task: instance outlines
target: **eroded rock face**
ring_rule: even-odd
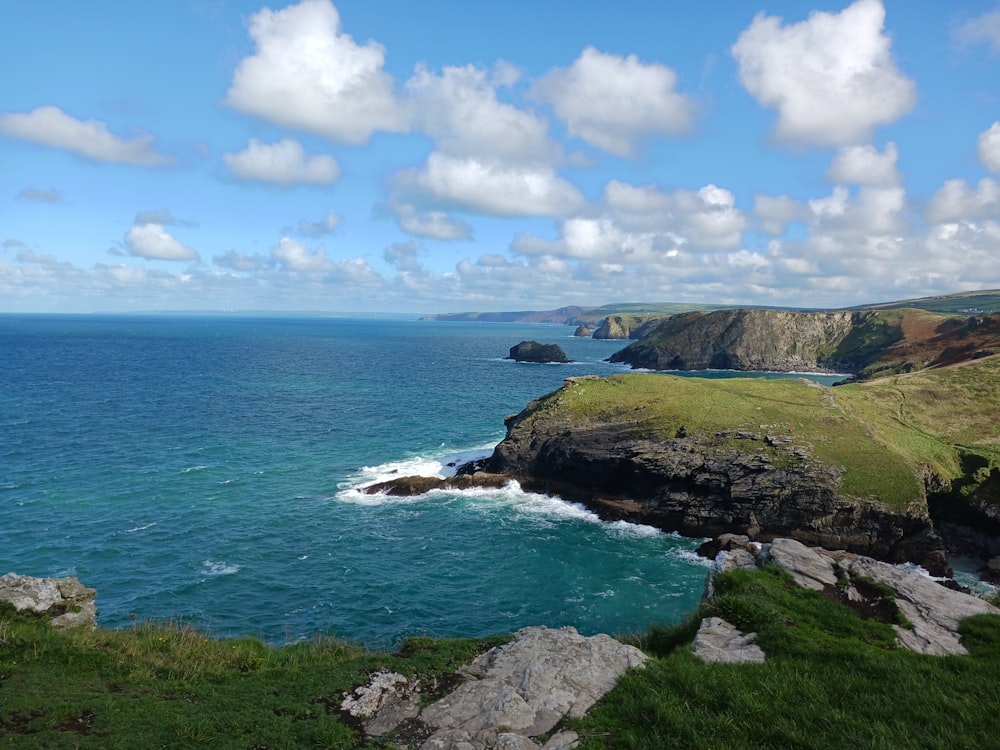
[[[784,311],[735,309],[674,315],[650,331],[647,336],[612,356],[609,361],[629,363],[634,367],[663,370],[731,369],[738,370],[774,370],[781,371],[812,370],[855,371],[859,362],[838,360],[834,354],[856,322],[872,314],[845,312],[802,313]]]
[[[659,315],[616,315],[605,318],[593,333],[594,339],[638,339],[653,330],[669,316]]]
[[[28,610],[38,613],[48,613],[51,617],[50,623],[55,627],[80,627],[95,629],[97,612],[95,601],[96,591],[81,584],[77,577],[54,578],[39,578],[10,573],[0,576],[0,601],[9,602],[19,611]]]
[[[847,550],[894,562],[913,561],[940,575],[947,571],[946,553],[925,510],[889,508],[880,503],[840,495],[841,468],[814,460],[806,448],[783,443],[777,436],[746,434],[737,431],[715,434],[680,434],[670,439],[651,438],[646,427],[620,416],[591,419],[530,407],[507,422],[508,432],[484,467],[487,471],[514,477],[528,490],[546,492],[587,504],[607,519],[636,521],[689,536],[713,537],[726,533],[742,533],[757,542],[789,536],[810,545]]]

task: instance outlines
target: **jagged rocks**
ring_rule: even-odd
[[[9,602],[19,611],[25,610],[50,615],[52,627],[81,627],[95,630],[97,611],[95,601],[96,591],[81,584],[77,577],[54,578],[39,578],[10,573],[0,576],[0,602]]]

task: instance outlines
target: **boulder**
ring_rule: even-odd
[[[91,629],[96,629],[97,608],[95,602],[96,590],[82,585],[77,577],[51,578],[39,578],[10,573],[0,576],[0,602],[9,602],[19,611],[27,610],[47,616],[54,627],[81,627]]]
[[[695,656],[707,663],[761,663],[765,661],[765,652],[758,646],[751,643],[756,633],[743,634],[731,624],[718,617],[703,618],[694,642]]]
[[[466,680],[454,691],[421,711],[420,720],[437,730],[421,747],[442,750],[448,748],[539,748],[530,738],[548,733],[565,717],[580,717],[611,689],[628,669],[643,665],[648,657],[635,647],[624,645],[607,635],[581,636],[572,626],[558,629],[531,627],[516,632],[513,642],[490,650],[459,671]],[[566,747],[572,739],[563,737],[554,745],[557,735],[546,744],[547,748]]]
[[[554,344],[543,344],[533,341],[523,341],[510,348],[508,358],[520,362],[547,363],[569,363],[570,361],[561,347]]]

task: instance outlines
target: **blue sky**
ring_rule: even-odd
[[[663,301],[833,307],[1000,286],[1000,2],[917,1],[664,3],[645,0],[499,3],[315,0],[269,5],[243,0],[181,0],[169,3],[44,1],[0,3],[4,81],[0,89],[0,311],[259,310],[387,312],[536,309],[630,301]]]

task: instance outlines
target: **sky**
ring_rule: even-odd
[[[150,3],[117,0],[1,0],[0,29],[0,305],[2,312],[205,310],[423,313],[541,309],[622,302],[670,302],[834,308],[1000,286],[1000,1],[858,0],[852,3],[754,0],[684,3],[658,0],[469,2],[465,0],[314,0],[266,5],[259,0],[179,0]]]

